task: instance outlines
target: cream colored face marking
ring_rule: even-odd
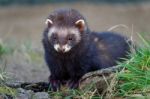
[[[59,49],[64,49],[64,53],[70,51],[71,50],[71,46],[70,46],[67,44],[62,46],[62,48],[61,48],[59,44],[55,44],[54,47],[55,50],[58,51],[59,51]]]
[[[81,39],[80,33],[79,33],[78,29],[74,28],[58,28],[53,26],[53,27],[50,28],[48,32],[48,37],[50,38],[52,34],[53,33],[57,33],[58,36],[64,36],[64,37],[69,33],[75,34],[75,35],[77,39],[77,41],[78,43]]]
[[[54,27],[50,28],[50,29],[48,33],[48,37],[50,38],[52,34],[52,33],[56,32],[56,28]]]
[[[58,37],[57,40],[58,43],[56,44],[54,44],[54,48],[57,52],[62,51],[65,53],[65,52],[69,52],[70,51],[72,47],[70,46],[69,45],[68,43],[67,45],[68,41],[66,44],[62,45],[59,44],[59,38],[59,37],[63,37],[64,39],[68,39],[66,38],[69,33],[72,34],[74,34],[76,37],[76,43],[80,41],[81,39],[80,34],[78,30],[79,29],[73,28],[58,28],[54,26],[50,28],[48,32],[48,38],[50,39],[52,34],[54,33],[55,34],[56,32]]]
[[[58,51],[60,50],[57,50],[61,47],[60,46],[59,44],[55,44],[54,47],[55,50]]]
[[[63,46],[64,52],[67,52],[71,50],[71,46],[70,46],[67,44]]]
[[[97,42],[98,40],[98,38],[96,36],[94,39],[94,42]]]

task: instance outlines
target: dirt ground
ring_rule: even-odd
[[[18,80],[29,81],[46,81],[48,77],[49,73],[48,69],[43,59],[43,51],[41,42],[42,36],[42,32],[45,26],[44,22],[49,13],[55,9],[62,8],[74,8],[78,10],[84,15],[88,22],[90,28],[95,31],[105,31],[114,26],[119,24],[123,24],[129,28],[119,27],[114,30],[130,37],[133,32],[133,38],[138,41],[136,32],[137,33],[147,33],[146,36],[149,40],[150,36],[150,3],[120,5],[96,4],[78,3],[74,3],[72,4],[51,4],[47,5],[31,6],[18,6],[4,7],[0,7],[0,39],[1,39],[5,42],[9,42],[10,45],[15,45],[16,50],[12,54],[7,56],[6,61],[7,59],[7,63],[6,65],[7,67],[6,71],[7,71],[14,77]]]

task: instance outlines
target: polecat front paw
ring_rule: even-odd
[[[70,89],[74,89],[78,88],[79,84],[79,81],[77,80],[72,80],[74,79],[70,80],[69,80],[67,84]]]
[[[51,91],[59,91],[60,89],[61,84],[60,80],[50,80],[50,87]]]

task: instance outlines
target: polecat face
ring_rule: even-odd
[[[47,36],[50,43],[57,52],[61,52],[65,53],[68,52],[80,42],[82,38],[81,35],[83,35],[84,31],[87,29],[87,25],[84,23],[86,23],[84,17],[77,11],[73,9],[69,9],[65,10],[61,9],[62,10],[57,10],[50,14],[46,21],[47,26],[48,30]]]
[[[81,41],[81,35],[82,29],[84,25],[84,20],[78,20],[75,24],[74,26],[70,26],[70,27],[63,26],[53,25],[53,22],[49,19],[48,18],[46,22],[49,26],[50,25],[48,33],[48,39],[50,43],[54,48],[57,52],[60,52],[64,53],[68,52],[74,47]]]
[[[79,43],[81,39],[79,31],[77,28],[73,28],[59,27],[54,27],[56,26],[52,27],[49,29],[48,36],[49,42],[53,45],[54,49],[58,52],[62,52],[64,53],[68,52],[75,46]]]

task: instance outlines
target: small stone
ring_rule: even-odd
[[[26,89],[25,91],[23,88],[18,88],[17,91],[19,93],[25,93]]]
[[[0,99],[5,99],[3,98],[8,97],[0,94]]]
[[[90,72],[86,74],[80,79],[80,83],[79,87],[82,91],[83,90],[89,87],[90,86],[94,86],[91,88],[95,88],[96,87],[99,93],[102,94],[107,91],[108,86],[107,84],[111,82],[111,80],[115,77],[115,73],[114,72],[119,69],[121,68],[117,67],[111,67],[109,68],[103,69],[91,72]]]
[[[13,96],[6,94],[8,95],[4,94],[1,94],[0,92],[0,99],[13,99]]]
[[[11,82],[6,82],[6,85],[13,88],[17,88],[21,87],[21,84],[25,82],[19,81],[13,82],[9,81]]]
[[[18,92],[18,96],[17,94],[16,99],[31,99],[33,94],[35,93],[31,90],[27,90],[20,88],[18,88],[17,90]]]
[[[49,96],[49,94],[45,92],[39,92],[35,93],[35,95],[33,97],[33,99],[50,99]]]
[[[27,90],[28,97],[30,97],[30,99],[31,99],[34,93],[32,90]]]
[[[30,99],[28,95],[28,94],[19,93],[16,97],[16,99]]]

